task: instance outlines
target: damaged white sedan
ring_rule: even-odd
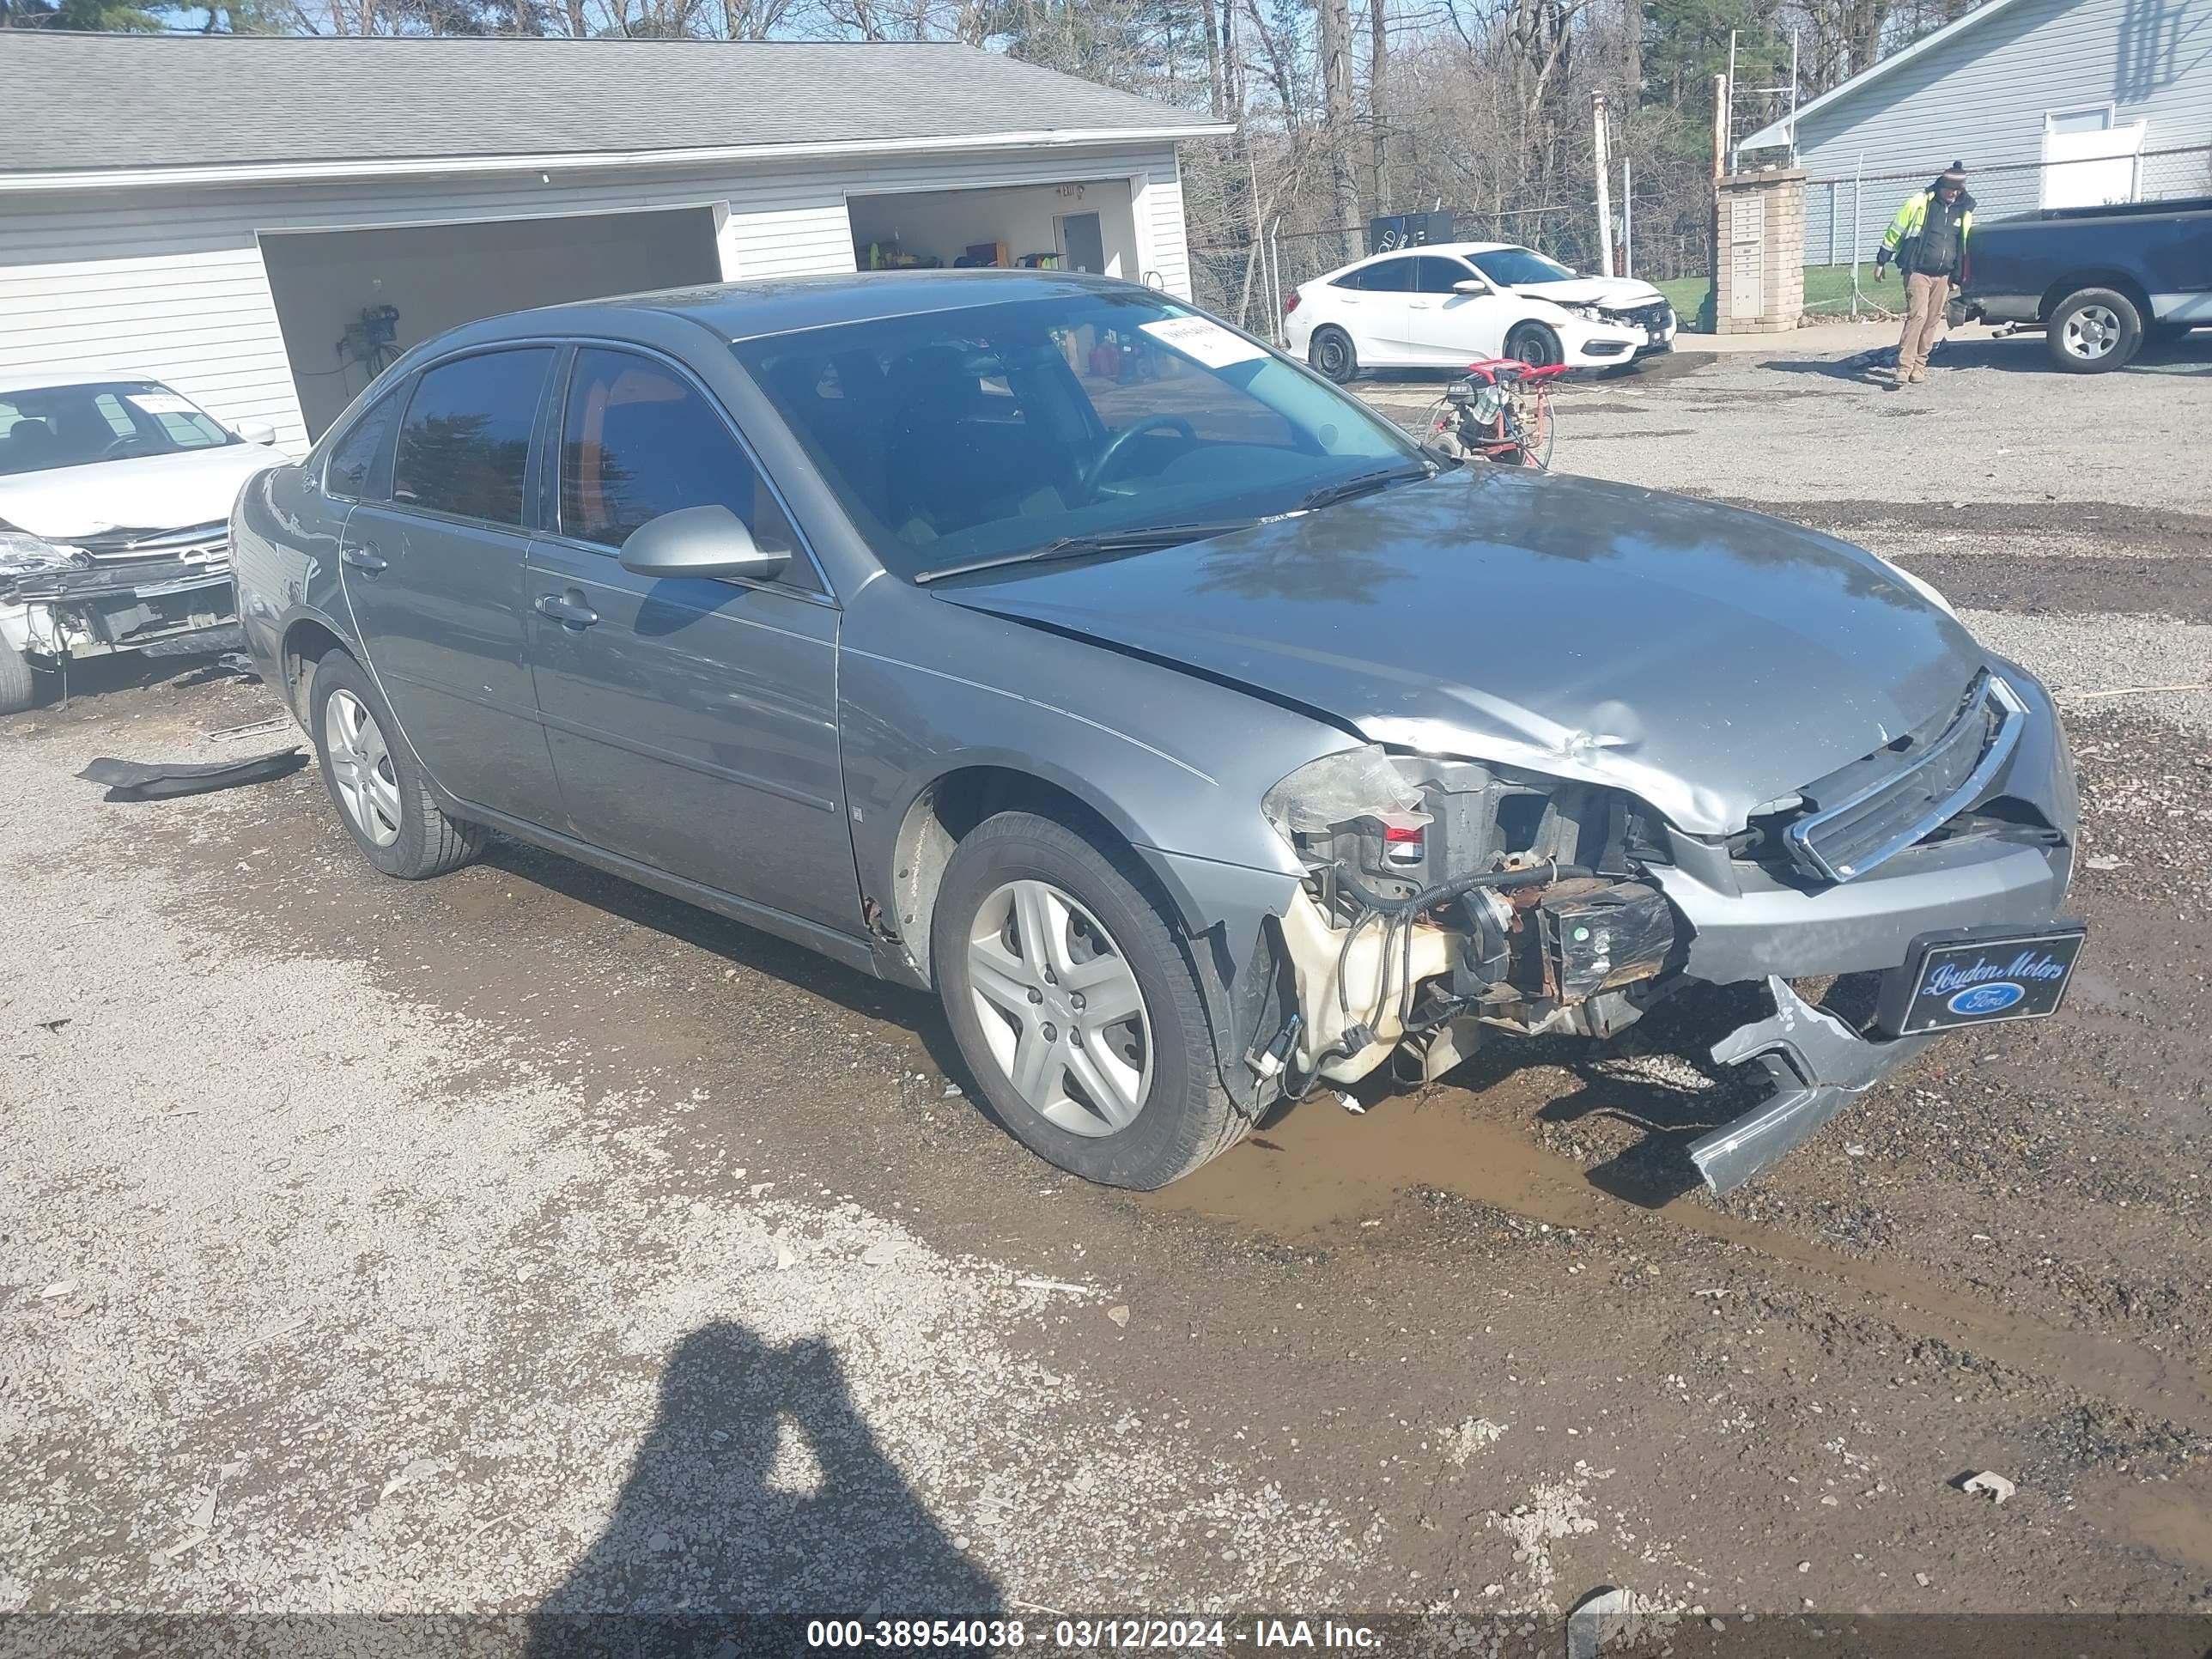
[[[0,376],[0,714],[27,708],[39,694],[34,670],[63,677],[70,660],[132,651],[161,653],[222,650],[236,645],[227,516],[240,488],[255,472],[280,462],[271,429],[232,430],[164,384],[142,376],[94,372]]]

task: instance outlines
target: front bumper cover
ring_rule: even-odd
[[[1726,1065],[1757,1059],[1765,1066],[1776,1091],[1753,1110],[1692,1142],[1689,1155],[1706,1184],[1716,1193],[1729,1192],[1782,1158],[1869,1087],[1923,1050],[1939,1032],[1887,1039],[1863,1038],[1835,1016],[1806,1003],[1783,979],[1770,975],[1765,982],[1777,1012],[1725,1036],[1711,1051],[1714,1061]]]

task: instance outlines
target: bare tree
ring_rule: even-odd
[[[1353,100],[1348,0],[1317,0],[1318,41],[1322,70],[1328,163],[1338,228],[1346,228],[1358,222],[1359,204],[1352,154],[1357,124]]]
[[[1368,217],[1379,216],[1387,211],[1389,107],[1388,101],[1388,65],[1389,55],[1387,0],[1369,0],[1370,53],[1368,118],[1370,146],[1367,182]]]

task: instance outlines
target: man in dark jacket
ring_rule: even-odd
[[[1943,325],[1954,283],[1962,280],[1975,202],[1966,191],[1964,164],[1956,161],[1924,191],[1913,193],[1900,207],[1887,231],[1875,259],[1876,281],[1886,280],[1887,263],[1894,258],[1903,275],[1906,291],[1905,319],[1900,339],[1894,384],[1899,386],[1924,380],[1928,355]]]

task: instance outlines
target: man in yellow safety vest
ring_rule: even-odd
[[[1886,281],[1887,264],[1894,258],[1903,275],[1906,293],[1905,319],[1901,335],[1894,383],[1899,386],[1924,381],[1928,355],[1943,325],[1954,282],[1964,282],[1967,245],[1973,217],[1974,198],[1966,192],[1964,164],[1956,161],[1927,188],[1907,198],[1887,229],[1875,260],[1875,280]]]

